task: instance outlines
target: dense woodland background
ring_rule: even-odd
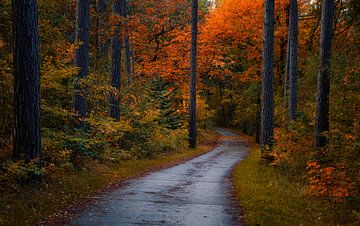
[[[22,187],[42,178],[54,178],[68,172],[84,170],[89,162],[101,163],[125,161],[131,159],[154,158],[159,154],[168,153],[188,145],[188,116],[190,85],[191,0],[132,0],[124,1],[98,0],[89,2],[89,36],[85,37],[80,34],[76,16],[76,0],[38,0],[40,41],[41,127],[41,156],[30,161],[13,153],[14,103],[12,9],[10,0],[0,1],[0,192],[21,191]],[[298,7],[298,42],[289,42],[289,32],[290,4],[288,0],[276,0],[274,15],[274,126],[274,135],[269,145],[263,146],[263,160],[294,180],[294,183],[303,183],[308,186],[304,194],[328,200],[333,208],[350,217],[341,219],[343,223],[359,219],[360,187],[360,37],[360,2],[356,0],[335,0],[331,26],[332,47],[330,76],[329,117],[329,130],[321,134],[326,139],[324,145],[316,146],[315,132],[317,83],[320,61],[321,0],[296,0]],[[199,4],[199,25],[197,62],[197,130],[201,140],[202,131],[214,125],[239,128],[259,141],[261,124],[261,81],[262,70],[264,1],[226,0],[212,2],[201,0]],[[297,45],[297,67],[289,67],[290,59],[288,47]],[[289,82],[288,74],[297,72],[297,84]],[[75,59],[77,54],[83,54],[87,47],[90,56]],[[292,105],[294,96],[298,98],[296,106]]]

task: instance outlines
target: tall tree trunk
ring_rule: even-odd
[[[130,84],[131,80],[131,54],[129,37],[128,24],[128,20],[127,22],[128,17],[128,13],[127,0],[123,0],[124,2],[124,13],[123,15],[125,19],[125,23],[124,38],[125,59],[125,67],[128,84]]]
[[[287,38],[283,37],[285,38],[280,38],[279,49],[280,49],[279,60],[277,69],[278,73],[278,81],[274,83],[275,87],[277,84],[280,86],[283,84],[284,80],[283,81],[283,76],[285,72],[286,68],[287,46]]]
[[[265,0],[265,9],[263,27],[263,62],[262,85],[262,93],[261,116],[261,146],[270,145],[270,147],[273,143],[274,115],[274,89],[273,91],[274,75],[273,71],[274,57],[274,0]]]
[[[135,81],[135,53],[134,42],[135,41],[131,40],[131,47],[132,51],[131,52],[132,68],[132,73],[133,81]]]
[[[256,143],[260,144],[261,140],[260,142],[261,132],[261,110],[260,108],[256,114],[255,121],[255,139]],[[259,99],[257,101],[260,106],[261,104],[261,98],[257,98]]]
[[[284,99],[284,112],[283,119],[284,126],[285,128],[287,122],[288,98],[289,80],[290,56],[290,41],[288,38],[287,47],[286,65],[286,67],[284,77],[284,91],[283,89],[284,95],[283,93]],[[290,30],[289,31],[290,33]]]
[[[226,116],[225,107],[223,103],[223,94],[222,87],[222,83],[220,80],[219,85],[219,90],[221,99],[221,103],[222,117],[223,122],[222,126],[226,127]]]
[[[290,34],[290,3],[288,8],[287,6],[287,23],[288,33],[287,44],[286,61],[285,72],[284,76],[283,93],[284,102],[283,111],[283,126],[285,127],[287,123],[288,101],[289,76],[290,66],[290,38],[289,40]]]
[[[104,39],[104,35],[102,35],[102,31],[100,27],[105,26],[104,18],[108,18],[103,14],[106,10],[107,6],[107,0],[96,0],[96,50],[96,57],[95,70],[97,70],[99,66],[100,60],[102,58],[107,56],[107,50],[106,43],[107,45],[107,40],[102,40]],[[104,70],[106,70],[106,62],[104,62]]]
[[[111,42],[111,86],[119,91],[121,86],[121,51],[122,47],[121,28],[121,24],[116,24],[115,27],[113,36]],[[120,120],[120,100],[117,93],[110,93],[110,100],[109,115],[116,120]],[[123,8],[123,0],[115,0],[112,7],[113,14],[119,17],[122,16]]]
[[[130,44],[128,35],[125,35],[124,40],[125,57],[125,65],[127,80],[129,85],[131,81],[131,59]]]
[[[298,9],[297,0],[291,0],[290,5],[290,12],[289,29],[290,29],[289,33],[290,53],[289,76],[290,83],[289,108],[289,119],[291,122],[296,120],[297,108],[297,80],[298,72],[297,74],[298,54]]]
[[[197,55],[197,45],[198,23],[198,0],[192,0],[192,15],[191,48],[191,54],[190,58],[191,62],[189,63],[191,64],[190,69],[190,96],[189,119],[189,147],[191,148],[195,148],[196,146],[196,134],[197,136],[196,129],[196,83]]]
[[[332,37],[332,20],[334,8],[334,4],[333,0],[323,0],[322,5],[321,31],[320,40],[320,66],[319,70],[317,83],[316,114],[316,128],[315,132],[316,142],[316,147],[320,148],[325,146],[327,142],[326,137],[322,133],[329,130],[329,104],[330,82],[330,63],[331,59]]]
[[[88,74],[89,50],[89,26],[90,14],[89,16],[90,8],[90,0],[77,0],[76,9],[76,42],[80,43],[80,47],[76,50],[75,64],[80,70],[77,76],[77,83],[75,87],[74,102],[74,111],[81,116],[87,116],[87,109],[86,96],[85,91],[81,89],[80,84],[80,79],[86,77]]]
[[[23,159],[28,161],[40,156],[41,141],[40,126],[40,87],[39,64],[39,39],[38,20],[37,5],[36,0],[30,0],[26,1],[20,0],[12,0],[13,14],[13,27],[14,49],[14,62],[13,69],[14,79],[14,131],[13,160]]]

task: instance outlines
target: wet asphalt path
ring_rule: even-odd
[[[219,128],[215,130],[225,137],[214,150],[210,152],[185,163],[166,169],[152,173],[147,176],[129,181],[127,184],[114,191],[104,193],[94,205],[86,210],[76,219],[70,224],[75,225],[131,225],[197,225],[201,226],[224,225],[240,225],[228,210],[230,209],[229,196],[230,182],[228,178],[231,172],[232,167],[246,156],[246,144],[237,138],[235,134]]]

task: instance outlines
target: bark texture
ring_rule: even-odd
[[[123,15],[125,19],[125,23],[124,38],[125,59],[125,64],[126,74],[128,82],[129,85],[131,81],[131,54],[129,37],[128,24],[127,20],[128,18],[128,13],[127,0],[123,0],[124,3],[123,8]]]
[[[75,64],[80,70],[78,75],[78,79],[77,83],[75,87],[74,102],[74,111],[81,116],[87,116],[87,111],[86,94],[84,90],[80,88],[79,81],[82,78],[86,77],[88,74],[89,52],[89,28],[90,14],[89,16],[90,8],[90,0],[77,0],[76,9],[76,42],[80,43],[80,47],[77,49],[75,59]]]
[[[121,51],[122,47],[121,30],[121,24],[117,24],[114,30],[113,36],[111,42],[111,84],[115,89],[119,91],[121,86]],[[120,102],[119,97],[117,93],[111,93],[110,98],[109,115],[116,120],[120,120]],[[122,16],[123,10],[123,0],[117,0],[113,2],[112,10],[114,15],[118,16]]]
[[[135,81],[135,50],[133,40],[131,43],[131,47],[132,51],[131,52],[132,68],[132,73],[133,81]]]
[[[105,72],[108,68],[108,61],[106,60],[108,55],[109,40],[106,35],[107,34],[102,34],[104,33],[102,28],[106,27],[108,23],[108,17],[107,12],[108,0],[96,0],[96,15],[97,13],[96,20],[96,50],[97,48],[96,54],[97,52],[96,59],[95,70],[98,70],[100,64],[103,64],[103,69]],[[104,61],[100,61],[100,59],[104,59]]]
[[[286,63],[284,78],[284,82],[283,87],[284,88],[283,92],[284,100],[284,112],[283,119],[284,127],[286,126],[287,120],[288,99],[289,83],[289,78],[290,52],[290,41],[288,38],[287,45]],[[290,31],[289,29],[288,34]],[[288,36],[290,36],[289,33]]]
[[[332,20],[334,9],[334,0],[323,0],[322,5],[321,27],[320,42],[320,66],[318,75],[317,86],[316,111],[316,127],[315,131],[316,143],[316,147],[320,148],[325,146],[327,142],[326,137],[322,133],[329,130],[329,105],[330,83],[330,63],[331,59],[332,37]]]
[[[36,0],[12,0],[13,14],[13,27],[14,49],[14,63],[13,67],[14,81],[14,110],[13,159],[16,160],[22,159],[28,161],[40,156],[41,139],[40,130],[40,87],[39,64],[39,38],[38,19],[37,4]]]
[[[192,0],[192,21],[191,42],[190,71],[190,96],[189,119],[189,147],[191,148],[195,148],[196,146],[196,139],[197,135],[196,130],[196,81],[197,73],[196,75],[197,63],[197,45],[198,23],[198,0]]]
[[[263,62],[262,85],[262,89],[261,120],[261,146],[270,145],[270,147],[273,143],[274,115],[274,92],[273,88],[274,78],[273,68],[274,60],[274,0],[265,0],[265,9],[263,25]]]
[[[297,112],[297,81],[298,73],[297,69],[298,61],[298,7],[297,0],[291,0],[290,5],[289,36],[290,51],[289,74],[290,89],[289,100],[289,121],[295,121]]]
[[[287,123],[288,109],[288,101],[289,79],[290,51],[290,3],[288,8],[287,6],[287,21],[288,35],[287,42],[286,61],[285,70],[283,88],[284,105],[283,108],[284,113],[283,116],[283,126],[285,127]]]

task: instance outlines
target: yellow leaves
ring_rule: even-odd
[[[126,132],[133,131],[133,129],[129,121],[125,120],[117,121],[115,121],[106,117],[102,117],[93,115],[91,115],[86,119],[87,123],[88,123],[96,129],[98,133],[105,135],[106,139],[110,139],[117,134]]]
[[[76,67],[60,68],[56,67],[53,65],[49,64],[45,64],[42,69],[41,78],[41,88],[44,90],[52,89],[63,92],[64,91],[64,85],[61,83],[65,80],[63,79],[68,79],[72,77],[77,74],[78,70]]]
[[[150,109],[146,111],[145,111],[142,116],[144,117],[139,121],[145,124],[151,123],[155,121],[159,116],[159,110],[155,109]]]

